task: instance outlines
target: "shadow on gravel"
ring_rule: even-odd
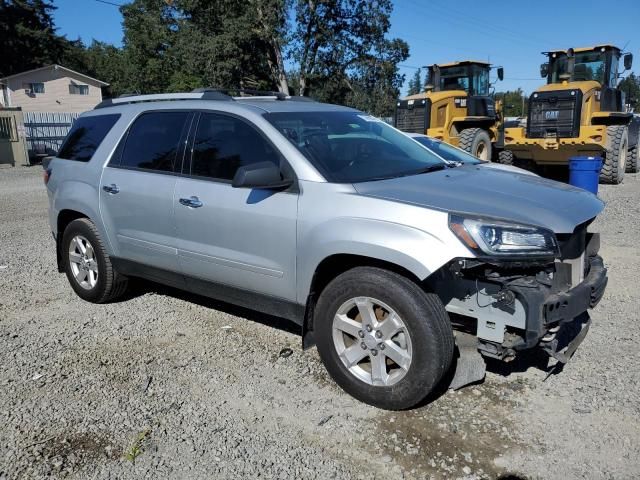
[[[284,318],[269,315],[256,311],[195,294],[175,288],[140,279],[131,279],[126,293],[113,303],[125,302],[134,298],[150,293],[173,297],[211,309],[217,310],[232,315],[236,316],[290,333],[294,334],[301,335],[301,327],[294,323]]]
[[[520,373],[525,372],[532,367],[551,375],[555,375],[561,372],[563,368],[563,364],[559,363],[550,365],[550,358],[548,354],[539,349],[532,349],[519,352],[515,359],[511,362],[507,362],[486,358],[487,371],[506,377],[513,373]]]

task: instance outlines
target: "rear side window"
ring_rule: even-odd
[[[119,166],[124,167],[168,172],[173,172],[180,147],[180,142],[189,112],[152,112],[141,115],[132,125],[127,136]]]
[[[82,117],[76,120],[66,138],[57,156],[59,158],[84,162],[90,161],[93,155],[105,137],[119,118],[121,114],[109,114],[96,116]]]

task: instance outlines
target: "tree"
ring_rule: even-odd
[[[409,82],[408,87],[408,95],[413,95],[422,92],[422,87],[421,70],[417,69],[413,77]]]
[[[636,75],[632,72],[620,82],[619,87],[624,93],[626,98],[625,102],[630,105],[634,112],[640,113],[640,76]]]
[[[298,0],[294,2],[295,26],[289,40],[289,57],[296,63],[298,95],[307,95],[313,86],[312,78],[322,81],[343,77],[351,71],[357,63],[365,60],[386,41],[385,36],[389,29],[392,4],[390,0]]]
[[[56,34],[52,14],[56,7],[52,4],[45,0],[0,0],[0,45],[2,45],[3,55],[0,65],[0,77],[7,76],[43,66],[47,64],[57,63],[61,57],[65,47],[66,40]]]
[[[499,92],[495,94],[495,98],[503,101],[503,116],[516,117],[526,116],[527,99],[522,89],[518,88],[517,90],[513,91]]]

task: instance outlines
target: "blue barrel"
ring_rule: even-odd
[[[598,192],[599,177],[602,166],[602,157],[582,156],[571,157],[569,162],[570,176],[569,184],[585,189],[595,194]]]

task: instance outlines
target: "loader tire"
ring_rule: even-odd
[[[607,126],[607,145],[604,163],[600,175],[600,182],[610,184],[619,184],[623,181],[627,161],[628,151],[628,130],[627,126],[617,125]]]
[[[638,165],[639,147],[636,143],[636,145],[632,147],[628,150],[627,159],[626,173],[638,173]]]
[[[503,150],[499,152],[498,157],[498,163],[505,165],[513,165],[514,161],[514,155],[512,151],[508,150]]]
[[[461,131],[459,138],[459,147],[481,160],[486,161],[490,161],[492,157],[492,147],[491,140],[487,131],[480,128],[469,128]]]

